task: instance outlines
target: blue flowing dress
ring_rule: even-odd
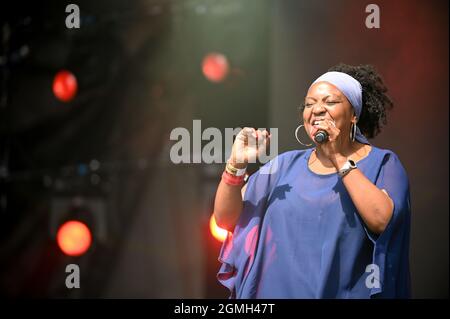
[[[385,230],[379,236],[372,233],[365,225],[337,173],[327,174],[316,174],[308,168],[308,161],[313,149],[289,151],[278,156],[249,178],[244,200],[244,207],[233,233],[229,233],[220,251],[219,260],[222,264],[216,278],[231,291],[230,298],[410,298],[409,251],[410,221],[410,201],[408,177],[398,157],[391,151],[372,146],[368,155],[357,163],[358,169],[376,186],[387,191],[394,203],[394,212]]]

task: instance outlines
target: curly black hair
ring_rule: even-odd
[[[372,65],[364,65],[354,66],[341,63],[330,68],[328,71],[334,71],[346,73],[359,81],[362,87],[362,111],[359,119],[358,120],[358,126],[363,134],[368,138],[373,138],[379,133],[383,125],[387,124],[386,114],[387,110],[393,109],[393,103],[389,96],[386,94],[387,89],[383,82],[381,77]]]

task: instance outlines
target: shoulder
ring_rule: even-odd
[[[394,176],[400,179],[408,180],[407,172],[401,161],[399,157],[394,151],[387,149],[378,148],[372,145],[372,152],[374,152],[374,158],[376,158],[376,161],[379,162],[380,170],[385,171],[385,176],[387,172],[390,176]]]
[[[280,179],[295,167],[300,164],[307,154],[312,150],[307,149],[305,150],[293,150],[282,153],[276,156],[268,162],[260,167],[255,173],[251,174],[245,187],[245,194],[251,193],[254,197],[260,194],[265,194],[275,187]],[[245,198],[249,200],[249,197]]]
[[[394,161],[400,163],[400,161],[399,157],[394,151],[387,149],[379,148],[375,146],[371,145],[372,148],[371,153],[375,154],[374,155],[374,157],[381,159],[383,165],[389,161]]]
[[[284,175],[295,167],[298,167],[306,157],[311,150],[307,149],[308,150],[293,150],[282,153],[276,156],[268,162],[262,166],[250,177],[257,178],[262,182],[265,180],[272,183],[276,181],[283,175]]]
[[[306,158],[307,154],[311,152],[311,149],[307,149],[305,150],[295,150],[287,151],[278,155],[275,159],[276,159],[281,162],[279,163],[286,164],[290,164],[299,160]]]
[[[269,161],[260,167],[255,173],[250,176],[250,179],[253,179],[257,177],[262,177],[273,180],[279,178],[280,174],[288,170],[294,165],[304,159],[306,155],[310,149],[305,150],[295,150],[287,151],[283,153],[279,154]]]
[[[278,155],[271,160],[260,168],[259,171],[263,173],[267,173],[272,174],[279,175],[280,173],[290,169],[295,165],[301,162],[301,160],[305,159],[307,155],[312,149],[307,149],[305,150],[295,150],[287,151]]]

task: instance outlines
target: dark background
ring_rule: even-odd
[[[193,119],[200,119],[202,127],[232,128],[245,126],[278,128],[279,152],[299,148],[293,134],[300,120],[297,110],[311,81],[338,62],[374,65],[383,77],[395,105],[381,134],[371,141],[375,146],[393,150],[400,158],[410,177],[412,205],[411,261],[413,296],[417,298],[448,298],[448,1],[377,1],[381,14],[381,29],[366,29],[366,2],[353,0],[337,1],[196,0],[172,1],[76,1],[81,11],[81,29],[65,28],[65,1],[48,1],[2,3],[0,139],[0,294],[7,297],[116,298],[201,298],[228,297],[228,292],[216,282],[220,244],[211,236],[208,227],[215,192],[223,164],[173,164],[169,157],[172,128],[184,127],[191,131]],[[93,247],[82,257],[66,257],[55,244],[55,233],[61,221],[73,216],[81,210],[94,233]],[[204,55],[218,51],[228,58],[230,69],[226,79],[219,83],[209,82],[202,74],[201,66]],[[54,76],[61,69],[71,70],[77,77],[78,93],[70,103],[64,103],[55,98],[51,89]],[[70,263],[79,264],[81,272],[81,289],[65,288],[65,266]]]

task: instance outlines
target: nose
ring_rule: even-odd
[[[319,116],[324,114],[326,111],[326,110],[321,103],[317,103],[317,104],[313,106],[313,108],[312,112],[315,116]]]

